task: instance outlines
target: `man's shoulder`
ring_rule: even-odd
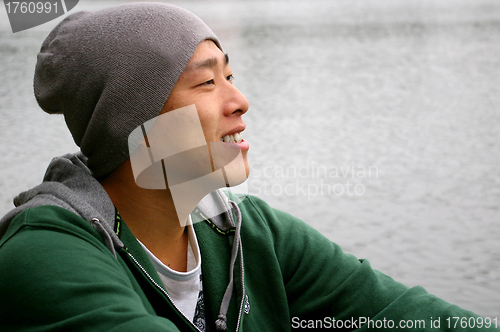
[[[313,230],[311,226],[299,219],[284,211],[274,208],[264,200],[258,197],[250,195],[248,195],[238,203],[238,208],[240,209],[242,216],[242,227],[248,232],[251,228],[258,234],[266,230],[271,234],[278,232],[287,234],[290,236],[304,233]]]
[[[243,214],[249,214],[255,218],[259,218],[265,220],[284,220],[296,222],[303,222],[290,214],[284,211],[275,208],[271,206],[264,200],[256,196],[251,195],[247,195],[238,205]]]
[[[45,231],[74,236],[85,239],[88,241],[94,241],[98,238],[98,234],[88,222],[76,214],[61,207],[53,205],[40,205],[42,206],[31,207],[26,209],[18,214],[13,218],[4,234],[0,239],[0,247],[2,246],[17,234],[23,232]],[[42,239],[36,236],[31,236],[34,242]]]

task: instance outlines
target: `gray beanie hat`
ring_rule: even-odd
[[[217,37],[197,16],[179,7],[162,3],[131,3],[93,12],[78,12],[67,17],[51,32],[44,42],[38,55],[34,80],[35,96],[41,108],[49,114],[64,114],[66,123],[76,143],[88,160],[88,165],[96,177],[102,177],[116,168],[129,157],[127,142],[129,134],[138,126],[159,114],[175,84],[200,42],[207,39],[213,40],[220,49]]]

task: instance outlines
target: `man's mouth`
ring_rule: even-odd
[[[243,139],[241,133],[242,132],[240,132],[230,135],[225,135],[225,136],[220,138],[220,139],[222,142],[231,143],[241,143]]]

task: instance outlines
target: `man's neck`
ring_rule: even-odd
[[[188,235],[185,226],[187,219],[180,223],[171,194],[169,190],[151,190],[138,187],[135,183],[129,162],[125,162],[103,180],[101,184],[107,192],[122,217],[135,236],[161,261],[166,265],[175,270],[185,272],[187,268],[187,257]]]

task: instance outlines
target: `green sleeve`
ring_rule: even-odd
[[[7,233],[0,243],[0,331],[171,331],[179,331],[172,322],[164,318],[156,316],[134,289],[133,281],[128,275],[121,259],[116,259],[93,232],[93,228],[77,216],[60,208],[48,207],[40,207],[23,212],[12,221]],[[62,218],[65,223],[58,223]]]
[[[283,277],[289,305],[292,328],[300,326],[307,327],[311,321],[322,320],[323,328],[330,329],[332,325],[348,327],[362,331],[373,330],[385,331],[392,330],[390,325],[394,324],[393,329],[400,329],[406,325],[406,329],[414,331],[500,331],[492,321],[490,329],[476,328],[480,323],[484,326],[484,319],[471,312],[450,304],[428,293],[421,287],[410,288],[373,269],[368,261],[359,259],[342,251],[340,247],[330,241],[310,226],[286,213],[271,208],[257,198],[251,198],[262,219],[267,220],[267,226],[271,232],[277,257]],[[458,323],[454,317],[461,319]],[[362,322],[366,323],[360,328]]]

